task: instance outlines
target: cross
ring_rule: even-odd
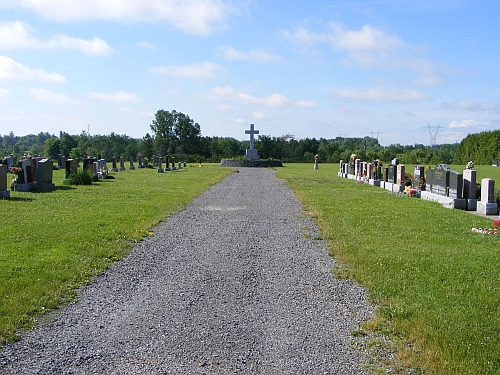
[[[250,130],[245,130],[245,134],[250,134],[250,149],[254,149],[254,136],[255,134],[259,134],[259,130],[254,130],[254,124],[250,124]]]

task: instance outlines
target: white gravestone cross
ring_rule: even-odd
[[[255,130],[254,128],[254,124],[250,124],[250,130],[245,130],[245,134],[249,134],[250,136],[250,149],[247,149],[245,158],[254,160],[259,159],[257,152],[258,151],[254,149],[254,136],[255,134],[259,134],[259,130]]]

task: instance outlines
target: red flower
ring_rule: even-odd
[[[496,221],[494,221],[493,225],[496,230],[500,225],[500,220]]]

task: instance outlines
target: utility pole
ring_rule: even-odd
[[[428,130],[430,137],[430,143],[431,147],[436,145],[436,143],[437,135],[440,129],[446,129],[438,124],[438,126],[431,126],[428,124],[422,128],[425,130],[423,131]]]

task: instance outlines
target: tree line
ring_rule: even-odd
[[[150,126],[151,133],[146,133],[142,139],[135,139],[123,134],[91,135],[85,131],[75,136],[61,131],[58,136],[42,132],[36,135],[16,136],[13,131],[0,137],[0,156],[15,154],[19,157],[25,154],[56,158],[58,154],[76,158],[100,155],[107,160],[120,156],[137,158],[139,154],[148,159],[155,155],[169,155],[188,162],[218,162],[222,159],[231,158],[242,158],[250,141],[240,141],[230,137],[205,137],[201,135],[201,126],[187,115],[176,111],[158,110]],[[376,138],[370,137],[356,138],[338,137],[334,139],[314,138],[297,139],[292,135],[288,134],[280,136],[260,135],[254,143],[261,159],[279,159],[285,162],[314,162],[314,156],[318,155],[321,162],[336,163],[342,160],[349,160],[352,153],[362,160],[379,160],[386,163],[397,157],[401,163],[412,164],[431,165],[440,163],[455,164],[465,164],[471,160],[476,164],[490,164],[494,160],[500,159],[500,130],[469,135],[459,144],[444,144],[431,147],[422,144],[408,145],[393,144],[388,146],[381,146]]]

